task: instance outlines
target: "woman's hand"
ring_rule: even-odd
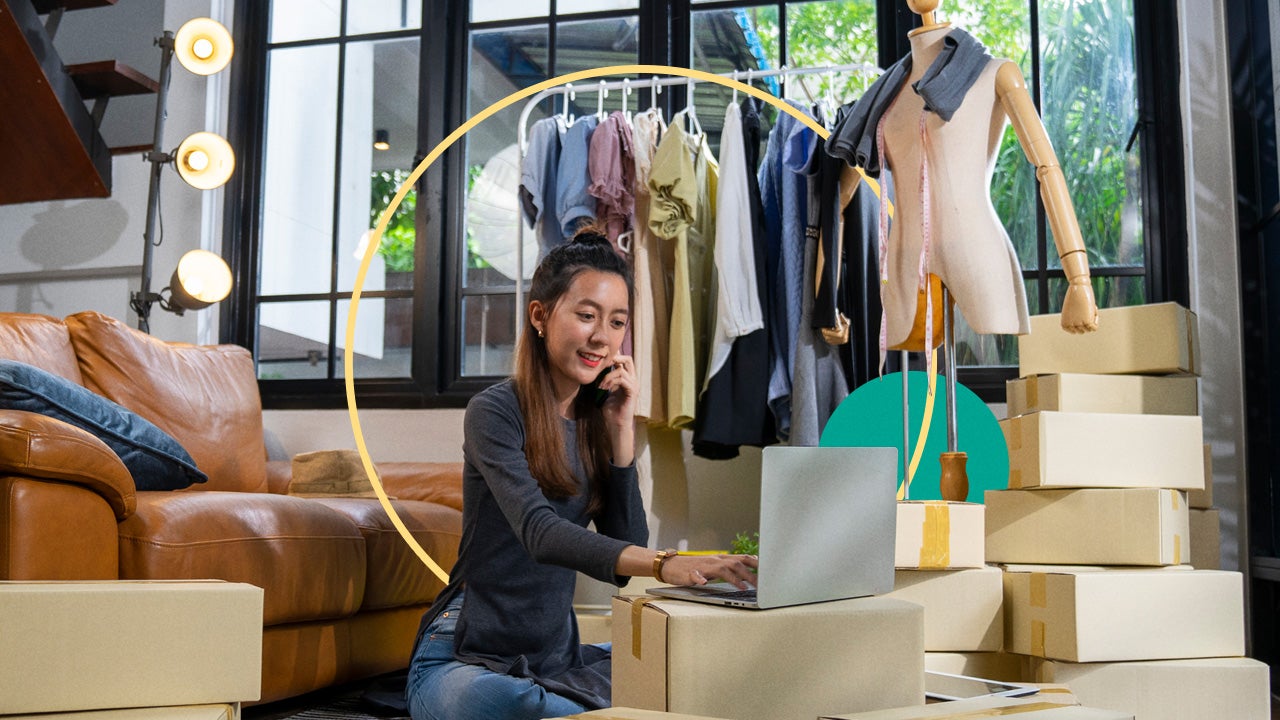
[[[609,361],[613,369],[603,377],[598,387],[609,393],[601,409],[611,443],[612,455],[612,462],[619,467],[629,466],[634,460],[635,409],[638,386],[633,358],[622,354],[616,354]]]
[[[610,392],[602,408],[604,416],[610,426],[633,428],[636,397],[638,387],[633,357],[618,354],[609,359],[612,370],[604,376],[598,387]]]
[[[675,585],[703,585],[714,580],[720,580],[732,583],[741,591],[755,585],[756,577],[752,570],[758,567],[758,557],[751,555],[677,555],[667,559],[662,565],[660,581]]]

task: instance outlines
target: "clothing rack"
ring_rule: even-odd
[[[567,103],[571,94],[596,92],[601,94],[601,100],[610,90],[622,90],[625,98],[635,91],[649,89],[653,95],[651,104],[656,106],[656,97],[661,91],[657,88],[684,85],[691,89],[702,80],[680,76],[659,77],[655,75],[647,80],[634,80],[602,81],[580,85],[569,84],[546,89],[529,98],[520,114],[517,129],[518,155],[517,178],[522,177],[524,158],[527,147],[527,123],[533,110],[542,100],[561,94]],[[781,77],[784,81],[789,76],[830,74],[851,72],[882,73],[882,69],[870,63],[849,64],[768,69],[764,70],[738,70],[717,75],[724,78],[749,83],[754,79],[766,77]],[[524,220],[517,209],[515,304],[517,315],[515,339],[518,344],[522,330],[524,283],[523,277]]]

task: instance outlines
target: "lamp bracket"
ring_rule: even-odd
[[[175,161],[175,153],[158,152],[153,150],[145,153],[143,157],[145,161],[158,164],[165,164]]]

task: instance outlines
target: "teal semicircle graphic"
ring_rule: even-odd
[[[841,403],[826,424],[820,439],[820,446],[896,447],[899,451],[899,486],[905,474],[903,462],[909,462],[910,456],[903,457],[902,398],[902,373],[892,373],[861,385]],[[997,419],[988,406],[969,389],[957,383],[957,448],[968,455],[966,468],[969,480],[968,501],[982,503],[985,490],[1008,488],[1009,459],[1006,441]],[[911,483],[908,500],[941,500],[939,486],[940,470],[939,455],[946,450],[945,378],[938,375],[930,429],[916,473]],[[914,454],[925,409],[927,393],[927,374],[921,371],[910,371],[909,376],[910,443]]]

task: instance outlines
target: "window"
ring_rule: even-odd
[[[343,363],[354,356],[358,391],[365,406],[460,406],[471,394],[509,371],[515,336],[517,127],[522,106],[512,106],[478,126],[435,164],[401,206],[365,281],[356,343],[345,348],[346,316],[363,241],[395,188],[423,156],[466,118],[516,89],[568,72],[612,64],[667,64],[716,71],[856,63],[885,67],[909,51],[905,34],[917,19],[896,0],[810,0],[798,3],[727,0],[498,0],[465,4],[440,0],[305,3],[300,0],[250,5],[238,20],[237,95],[231,129],[246,168],[230,191],[227,246],[234,255],[238,293],[224,314],[223,338],[254,349],[265,404],[270,407],[343,406]],[[954,0],[938,12],[1022,68],[1071,187],[1100,306],[1187,299],[1185,236],[1176,78],[1155,71],[1177,61],[1176,9],[1160,3],[1134,5],[1133,0]],[[1065,286],[1030,166],[1010,129],[999,153],[991,195],[1022,263],[1031,313],[1057,312]],[[990,401],[1003,399],[1003,380],[1014,375],[1016,343],[1011,336],[977,336],[961,324],[957,331],[962,381]],[[873,71],[752,80],[772,92],[804,102],[855,97],[876,77]],[[729,89],[699,83],[693,101],[715,149]],[[587,82],[568,105],[574,115],[596,112],[598,95]],[[656,98],[668,116],[685,105],[685,88],[676,86]],[[527,124],[565,109],[557,98],[534,107]],[[525,230],[524,281],[536,260],[536,240]],[[654,98],[643,86],[630,97],[632,110],[647,107]],[[617,110],[622,100],[613,92],[602,105]],[[373,142],[385,138],[391,149],[375,150]]]

